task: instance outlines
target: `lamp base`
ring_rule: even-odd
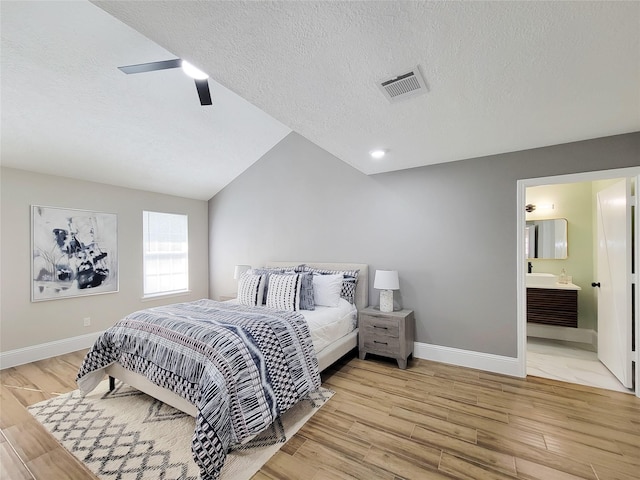
[[[393,290],[380,290],[380,311],[386,313],[393,312]]]

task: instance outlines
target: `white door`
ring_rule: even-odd
[[[632,265],[631,246],[631,184],[630,179],[620,181],[597,193],[597,277],[595,285],[598,291],[598,358],[620,381],[627,388],[632,388],[632,301],[631,292],[632,288],[631,269]]]

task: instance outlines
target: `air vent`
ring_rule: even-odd
[[[399,75],[393,78],[381,81],[377,84],[387,99],[391,102],[397,102],[421,94],[426,93],[427,89],[423,78],[419,71],[418,66],[410,71]]]

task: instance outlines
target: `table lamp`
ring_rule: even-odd
[[[374,289],[380,289],[380,312],[393,312],[393,290],[399,290],[399,279],[397,271],[381,270],[376,270],[374,284]]]

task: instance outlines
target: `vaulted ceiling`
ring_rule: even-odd
[[[2,165],[199,199],[209,199],[293,130],[366,174],[370,174],[477,157],[640,130],[640,2],[577,2],[251,1],[121,1],[29,2],[4,0],[0,3],[1,31]],[[194,83],[178,69],[125,76],[117,66],[171,59],[184,58],[209,74],[213,106],[200,106]],[[377,83],[417,67],[425,79],[427,93],[393,103],[384,96]],[[368,153],[377,147],[388,151],[384,159],[373,160]]]

